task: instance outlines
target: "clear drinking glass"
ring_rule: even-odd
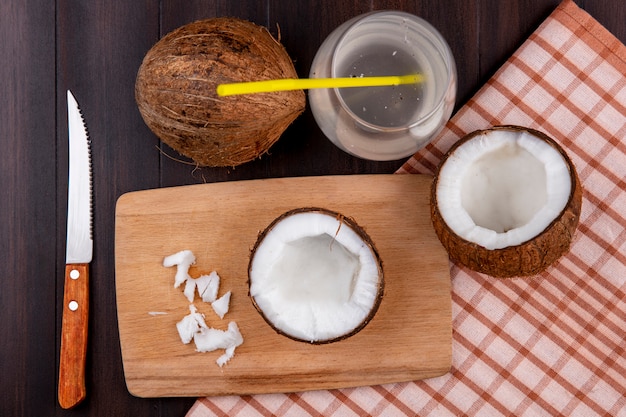
[[[414,15],[399,11],[377,11],[355,17],[341,25],[330,34],[320,47],[313,61],[310,73],[311,78],[377,76],[421,74],[424,80],[420,83],[380,87],[358,87],[327,89],[313,89],[309,91],[309,103],[317,123],[324,133],[336,146],[357,157],[379,161],[400,159],[411,155],[424,146],[441,130],[450,117],[455,104],[457,85],[457,76],[454,58],[446,42],[436,29],[426,21]]]

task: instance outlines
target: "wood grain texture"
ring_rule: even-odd
[[[324,138],[308,109],[288,130],[265,158],[235,169],[200,169],[175,161],[142,121],[134,101],[134,79],[144,54],[164,33],[190,21],[211,16],[235,16],[266,25],[274,35],[279,32],[300,76],[305,76],[318,46],[335,26],[361,12],[385,8],[405,10],[423,16],[440,30],[452,48],[459,72],[458,107],[464,104],[558,4],[558,0],[493,0],[377,0],[365,3],[348,0],[293,1],[223,0],[93,2],[30,0],[5,0],[0,3],[0,54],[4,59],[0,69],[0,143],[4,155],[0,167],[4,187],[0,205],[0,253],[8,266],[0,293],[0,328],[7,337],[0,338],[0,416],[91,416],[184,416],[195,399],[191,398],[138,399],[129,394],[125,384],[116,315],[114,239],[115,201],[126,192],[151,188],[261,178],[291,177],[306,175],[393,173],[403,161],[381,162],[364,161],[344,154]],[[79,98],[92,140],[94,183],[94,260],[91,265],[91,293],[90,342],[85,376],[90,395],[70,413],[60,408],[57,399],[57,375],[61,328],[66,224],[67,163],[67,125],[65,92],[69,87]],[[579,0],[575,1],[622,41],[626,41],[626,3],[622,0]]]
[[[170,188],[125,194],[118,200],[116,216],[116,283],[119,327],[126,382],[130,392],[141,397],[215,395],[284,392],[345,387],[415,380],[440,375],[448,371],[451,365],[451,310],[449,265],[447,255],[434,234],[430,220],[429,195],[431,176],[356,175],[244,181]],[[370,235],[381,256],[385,279],[385,293],[379,309],[371,322],[357,334],[345,340],[325,345],[314,345],[298,342],[278,334],[266,324],[248,297],[247,272],[250,250],[256,241],[258,233],[284,212],[298,207],[324,207],[353,218]],[[194,304],[205,315],[208,325],[224,329],[231,320],[236,321],[245,340],[232,360],[221,369],[214,362],[221,353],[196,353],[193,344],[182,345],[175,326],[190,310],[181,288],[173,288],[175,269],[162,267],[163,257],[185,249],[193,250],[197,263],[191,271],[192,278],[216,270],[222,279],[220,294],[232,290],[231,309],[222,321],[197,297]]]
[[[58,223],[55,210],[56,194],[55,172],[57,165],[55,158],[57,150],[55,138],[55,19],[54,2],[34,0],[0,2],[0,54],[2,61],[0,68],[0,147],[5,156],[0,163],[3,193],[0,203],[0,254],[7,267],[1,277],[0,306],[0,416],[15,416],[53,415],[57,403],[56,388],[57,358],[58,352],[56,319],[57,289],[63,278],[64,258],[57,258],[57,240],[65,227]]]
[[[65,270],[63,310],[60,353],[58,399],[62,408],[66,409],[73,408],[85,399],[87,392],[85,380],[85,371],[88,337],[89,297],[89,264],[67,264]]]

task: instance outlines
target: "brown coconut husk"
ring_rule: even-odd
[[[235,166],[253,160],[266,152],[276,142],[283,132],[305,109],[305,95],[302,90],[220,97],[215,93],[218,84],[298,77],[290,58],[283,46],[263,27],[237,18],[213,18],[190,23],[167,34],[148,51],[138,71],[135,88],[136,103],[147,126],[165,143],[200,166]]]
[[[279,334],[296,341],[317,345],[327,344],[344,340],[360,332],[374,317],[378,310],[384,294],[384,284],[383,263],[378,251],[375,246],[373,241],[363,228],[351,217],[347,217],[342,214],[325,208],[313,207],[303,207],[290,210],[284,213],[271,222],[264,230],[260,232],[256,242],[252,248],[248,268],[248,287],[251,287],[250,272],[253,260],[257,249],[263,242],[266,236],[279,222],[292,215],[307,212],[314,212],[331,216],[336,218],[340,223],[340,227],[348,227],[356,233],[370,249],[377,260],[378,272],[378,284],[376,300],[367,317],[356,327],[349,332],[335,338],[311,341],[298,338],[292,335],[286,333],[277,328],[258,305],[252,295],[248,291],[248,296],[250,297],[255,308],[270,327]]]
[[[473,132],[460,139],[446,154],[439,165],[438,171],[459,146],[476,137],[493,130],[525,130],[548,143],[562,155],[568,166],[572,185],[569,198],[563,210],[540,234],[521,244],[500,249],[490,250],[460,237],[447,225],[438,210],[436,191],[438,182],[436,175],[431,188],[431,217],[434,228],[439,239],[447,251],[451,259],[475,271],[502,278],[530,276],[538,274],[554,263],[570,249],[570,245],[578,225],[582,203],[582,187],[574,165],[564,150],[551,138],[542,132],[533,129],[516,126],[497,126],[492,128]]]

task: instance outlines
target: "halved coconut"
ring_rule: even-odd
[[[582,201],[582,189],[574,166],[563,149],[553,140],[542,132],[517,126],[499,126],[470,133],[454,145],[443,158],[432,185],[431,198],[431,216],[436,233],[452,259],[476,271],[499,277],[528,276],[541,272],[567,252],[578,223]]]
[[[256,308],[267,322],[278,332],[295,340],[318,344],[333,342],[344,339],[359,332],[374,316],[382,299],[384,286],[382,262],[371,239],[354,220],[332,211],[320,208],[299,208],[285,213],[277,218],[260,234],[251,254],[249,266],[249,293]]]

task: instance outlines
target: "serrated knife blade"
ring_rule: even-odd
[[[77,102],[72,94],[68,89],[67,97],[69,152],[69,169],[68,192],[66,258],[60,356],[58,398],[60,406],[67,409],[74,407],[86,397],[85,373],[89,303],[89,264],[92,260],[93,250],[92,225],[92,188],[90,142],[82,115]]]

